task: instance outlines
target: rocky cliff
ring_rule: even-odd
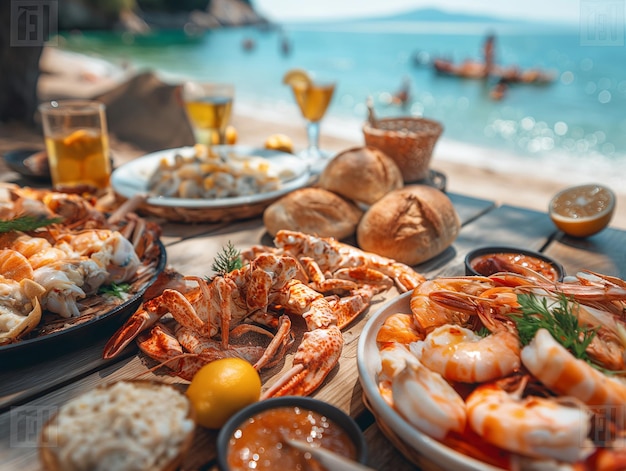
[[[59,30],[92,30],[115,29],[138,33],[157,29],[183,29],[193,31],[200,29],[208,29],[249,25],[269,26],[269,22],[255,11],[249,0],[189,0],[176,2],[171,0],[119,0],[115,2],[92,0],[66,0],[59,3]]]

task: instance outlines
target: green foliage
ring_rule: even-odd
[[[130,291],[131,285],[128,283],[112,283],[109,285],[104,285],[99,288],[98,291],[99,294],[108,294],[119,298],[124,300],[124,295]]]
[[[0,220],[0,233],[4,233],[14,231],[26,232],[30,231],[53,224],[61,222],[62,218],[46,218],[31,216],[21,216],[8,220]]]
[[[547,330],[553,338],[567,349],[577,358],[590,362],[586,349],[596,335],[597,329],[585,328],[579,325],[576,310],[579,309],[579,304],[571,300],[563,294],[559,295],[558,301],[549,306],[546,298],[539,299],[533,294],[523,294],[518,296],[518,301],[521,307],[521,315],[515,314],[511,316],[516,323],[521,343],[526,346],[534,337],[537,331],[542,328]]]
[[[240,251],[236,249],[229,240],[227,246],[222,248],[222,251],[217,254],[211,268],[213,271],[222,276],[242,267],[243,263],[241,256]]]

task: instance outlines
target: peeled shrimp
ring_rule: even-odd
[[[521,354],[522,363],[532,374],[555,393],[574,397],[591,406],[616,406],[609,408],[621,411],[622,419],[626,419],[624,404],[626,404],[626,384],[615,378],[605,375],[582,360],[576,358],[566,349],[555,340],[547,330],[539,329],[530,343],[522,349]]]
[[[421,431],[434,438],[441,439],[446,436],[448,432],[455,431],[460,433],[464,430],[466,422],[466,409],[464,401],[460,396],[441,375],[430,370],[418,362],[407,362],[405,368],[396,374],[392,381],[392,392],[396,410],[409,422]]]
[[[32,280],[24,277],[20,282],[0,276],[0,344],[8,343],[17,339],[23,336],[37,326],[41,319],[42,311],[38,297],[43,294],[44,288]]]
[[[394,342],[387,343],[380,351],[381,367],[378,376],[378,388],[381,395],[386,402],[395,409],[410,423],[428,435],[437,438],[442,438],[451,430],[462,432],[466,423],[465,405],[462,398],[458,394],[439,374],[431,371],[422,365],[409,345]]]
[[[594,450],[593,444],[587,437],[590,430],[590,412],[580,405],[559,403],[557,400],[533,396],[521,398],[521,390],[510,393],[493,383],[478,386],[466,399],[468,419],[471,428],[486,441],[506,450],[537,458],[548,457],[567,462],[575,462],[587,458]]]
[[[517,337],[513,334],[504,330],[482,337],[469,329],[453,325],[447,324],[433,330],[424,340],[418,343],[419,357],[423,364],[432,370],[437,372],[450,381],[456,381],[470,383],[490,381],[506,376],[518,370],[520,366],[520,349]]]
[[[46,292],[42,297],[41,302],[43,308],[58,314],[62,317],[66,318],[79,316],[80,312],[77,303],[78,300],[87,297],[81,286],[83,285],[83,277],[79,270],[71,264],[60,263],[64,266],[56,265],[47,265],[34,271],[34,280],[44,287]]]
[[[141,263],[137,255],[131,242],[120,234],[118,231],[102,230],[93,230],[80,233],[70,241],[71,246],[79,255],[88,257],[97,262],[101,267],[105,268],[109,275],[104,283],[118,283],[126,281],[134,276]]]

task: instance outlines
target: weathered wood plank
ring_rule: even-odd
[[[547,248],[545,253],[564,265],[567,274],[572,275],[581,270],[585,269],[604,274],[626,279],[626,232],[618,229],[608,228],[595,235],[587,238],[574,238],[558,232],[552,243]]]
[[[486,213],[477,219],[462,227],[459,236],[448,251],[446,264],[435,274],[439,276],[455,276],[464,275],[464,259],[468,252],[475,248],[489,246],[503,246],[524,248],[539,251],[548,243],[554,231],[554,225],[547,214],[527,209],[508,206],[502,206]]]

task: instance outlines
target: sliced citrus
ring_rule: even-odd
[[[549,203],[549,214],[555,225],[566,234],[576,237],[585,237],[593,235],[607,227],[613,215],[615,207],[615,195],[611,189],[598,184],[588,184],[564,189],[555,195]]]
[[[293,142],[289,137],[284,134],[273,134],[268,137],[265,142],[265,148],[267,149],[276,150],[289,153],[293,153]]]
[[[229,418],[240,409],[259,400],[261,391],[261,383],[259,375],[249,362],[238,358],[226,358],[211,362],[204,366],[194,375],[186,393],[193,406],[197,422],[204,427],[215,429],[222,427]]]
[[[302,86],[307,87],[312,84],[312,79],[306,71],[302,69],[291,69],[287,71],[283,77],[283,83],[292,86]]]

